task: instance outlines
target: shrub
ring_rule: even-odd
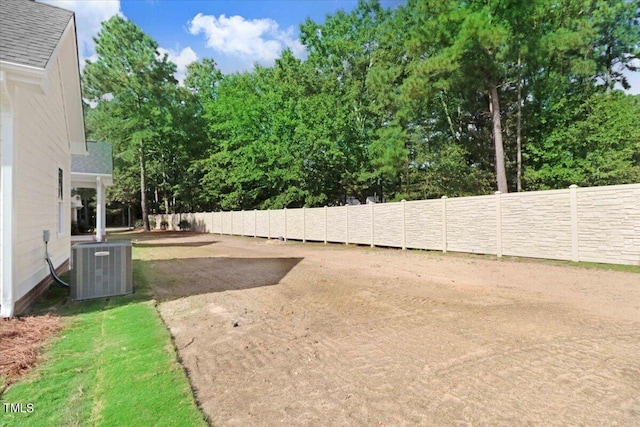
[[[153,217],[149,217],[149,221],[150,229],[155,229],[156,227],[156,219]]]
[[[142,228],[144,224],[142,219],[137,219],[134,224],[134,228]]]
[[[160,228],[163,230],[167,230],[169,224],[168,221],[164,220],[163,219],[160,223]]]
[[[179,222],[178,226],[182,232],[183,231],[190,230],[191,225],[189,221],[185,219],[184,219]]]

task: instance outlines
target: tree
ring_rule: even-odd
[[[167,55],[159,56],[157,43],[132,22],[117,15],[104,22],[96,40],[97,62],[88,61],[83,74],[83,87],[85,97],[95,104],[104,120],[94,121],[93,133],[113,143],[118,153],[136,153],[140,176],[140,195],[144,229],[149,230],[147,199],[147,169],[148,153],[159,140],[161,134],[159,130],[164,120],[163,108],[177,82],[173,76],[176,70],[175,64],[168,62]]]
[[[443,2],[428,0],[422,1],[410,1],[407,6],[413,10],[417,24],[412,27],[416,29],[407,43],[409,54],[414,58],[411,76],[405,81],[403,89],[408,97],[436,96],[438,91],[446,91],[454,86],[463,87],[472,98],[474,92],[480,91],[486,94],[488,108],[492,124],[491,133],[495,156],[495,169],[497,189],[502,192],[508,192],[504,152],[501,96],[500,92],[506,81],[506,62],[511,52],[512,45],[508,42],[513,38],[514,31],[508,19],[507,11],[516,6],[508,2],[480,1],[476,2],[456,1]]]
[[[542,189],[567,187],[572,184],[583,186],[608,185],[640,182],[640,128],[637,123],[640,112],[640,95],[627,95],[617,90],[603,94],[596,93],[570,112],[565,125],[557,128],[545,138],[543,144],[533,147],[530,155],[533,166],[526,177],[533,188]]]
[[[381,194],[385,178],[394,182],[397,174],[390,172],[394,165],[384,166],[385,172],[380,172],[377,167],[383,159],[377,155],[384,152],[383,143],[379,143],[377,147],[372,147],[372,143],[379,137],[377,130],[382,124],[381,111],[375,107],[375,95],[367,84],[369,74],[374,65],[374,59],[380,44],[381,29],[391,15],[390,11],[383,8],[377,0],[369,1],[360,0],[356,8],[350,12],[339,11],[332,15],[326,15],[324,23],[317,23],[309,19],[300,27],[302,43],[307,47],[308,55],[307,61],[316,71],[318,80],[323,82],[322,92],[336,101],[339,114],[332,115],[332,119],[341,125],[341,130],[339,135],[340,149],[344,154],[347,162],[346,169],[339,172],[346,195],[356,196],[362,199],[370,192]],[[397,154],[406,159],[404,148],[394,149],[395,154],[385,157],[391,162],[396,162]]]

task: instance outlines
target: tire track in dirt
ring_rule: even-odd
[[[425,273],[425,258],[419,254],[284,244],[267,244],[248,239],[230,238],[210,247],[209,253],[248,258],[303,257],[276,285],[202,294],[163,302],[159,309],[171,330],[199,400],[215,425],[476,425],[612,425],[633,425],[640,417],[640,363],[636,360],[640,349],[640,326],[632,309],[638,290],[629,287],[627,303],[616,313],[596,307],[604,294],[598,287],[611,286],[617,296],[630,281],[630,274],[604,272],[591,282],[580,269],[566,268],[558,281],[564,299],[545,292],[547,274],[530,274],[530,291],[508,282],[515,263],[487,263],[493,271],[478,283],[503,276],[491,286],[469,283],[467,277],[477,272],[479,266],[460,258],[433,261],[443,270],[451,270],[453,279],[444,282],[439,269],[432,277]],[[567,284],[580,279],[580,299],[573,301]],[[162,265],[163,275],[177,274],[168,263]],[[589,288],[597,288],[595,301],[588,300]],[[607,304],[614,307],[623,303],[614,296]],[[204,262],[200,276],[211,277]],[[535,272],[536,264],[526,264],[527,270]],[[246,265],[235,273],[251,271]],[[234,271],[226,271],[225,277],[234,276]],[[260,263],[252,274],[260,274]],[[537,265],[542,272],[549,266]]]

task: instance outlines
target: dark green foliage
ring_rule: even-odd
[[[528,158],[532,167],[525,176],[530,188],[560,188],[575,184],[582,186],[607,185],[640,182],[640,126],[638,122],[640,115],[640,96],[628,96],[619,91],[614,91],[608,94],[595,94],[587,99],[583,103],[567,112],[567,120],[548,135],[541,144],[532,146]]]
[[[636,71],[640,44],[639,1],[614,0],[551,0],[513,1],[411,0],[392,10],[383,9],[377,0],[360,1],[354,11],[329,14],[322,23],[306,20],[299,29],[308,56],[302,61],[286,49],[271,67],[256,66],[252,71],[222,76],[212,58],[189,65],[184,88],[176,86],[171,76],[176,66],[155,54],[156,44],[132,24],[115,17],[106,24],[98,39],[99,60],[85,69],[85,94],[98,105],[87,114],[87,126],[95,136],[115,142],[116,185],[109,196],[123,203],[139,203],[142,193],[151,198],[150,208],[159,212],[223,209],[257,209],[344,204],[347,197],[393,200],[488,194],[492,192],[625,183],[640,181],[639,98],[615,89],[627,85],[623,72]],[[147,178],[140,193],[141,174]],[[136,72],[147,65],[152,72]]]

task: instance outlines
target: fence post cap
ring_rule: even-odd
[[[572,189],[577,188],[579,187],[575,184],[571,184],[569,188]]]
[[[442,196],[441,199],[445,199],[449,198],[445,195],[446,196]]]
[[[499,195],[503,193],[501,191],[497,191],[493,194]]]

